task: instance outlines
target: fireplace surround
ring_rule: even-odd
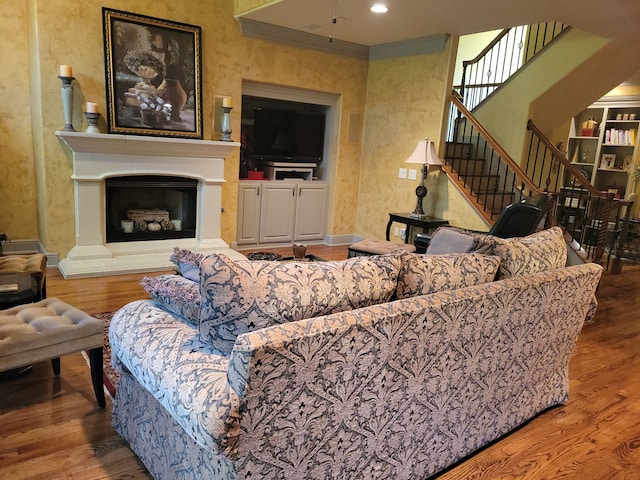
[[[65,278],[87,277],[139,272],[166,270],[172,267],[169,257],[175,246],[205,253],[220,252],[235,258],[245,258],[230,248],[220,237],[221,194],[224,181],[224,160],[240,143],[187,139],[59,131],[55,134],[72,153],[73,169],[76,244],[57,265]],[[196,195],[194,224],[189,236],[175,235],[162,239],[143,238],[125,241],[107,234],[106,195],[107,179],[121,179],[129,177],[178,178],[195,180]]]

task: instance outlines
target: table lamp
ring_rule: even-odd
[[[426,138],[419,141],[414,151],[404,163],[418,164],[422,164],[421,178],[420,183],[416,188],[415,192],[417,197],[416,209],[409,215],[412,217],[422,219],[428,216],[424,213],[422,204],[423,200],[427,193],[427,189],[425,185],[425,178],[427,174],[428,165],[436,165],[441,166],[443,163],[438,156],[433,142]]]

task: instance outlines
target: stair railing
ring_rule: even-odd
[[[530,132],[528,152],[523,164],[523,169],[535,184],[546,191],[557,193],[557,200],[554,205],[553,216],[559,225],[570,235],[577,250],[583,252],[583,256],[608,267],[612,261],[612,273],[620,273],[630,214],[634,201],[614,197],[614,193],[601,191],[593,186],[567,158],[565,153],[552,143],[530,119],[527,124],[527,128]]]
[[[544,193],[529,177],[465,106],[456,91],[452,92],[445,156],[446,164],[444,168],[450,178],[472,203],[489,224],[492,224],[500,213],[507,205],[521,200],[532,195]]]
[[[467,108],[472,111],[529,61],[563,33],[568,30],[569,26],[558,22],[550,22],[539,24],[518,26],[503,30],[473,59],[463,61],[463,71],[459,91]]]

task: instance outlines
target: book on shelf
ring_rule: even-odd
[[[612,145],[634,145],[636,140],[636,129],[628,129],[624,130],[620,129],[606,129],[605,134],[604,143]]]

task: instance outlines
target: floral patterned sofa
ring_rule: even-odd
[[[486,254],[419,255],[403,253],[326,262],[233,261],[222,255],[176,259],[183,274],[148,277],[143,282],[153,299],[132,302],[115,313],[110,329],[113,363],[121,372],[113,409],[113,424],[156,479],[422,479],[434,474],[522,424],[545,409],[568,399],[568,361],[591,304],[602,269],[594,264],[565,267],[566,249],[560,229],[550,229],[522,239],[483,239]]]

